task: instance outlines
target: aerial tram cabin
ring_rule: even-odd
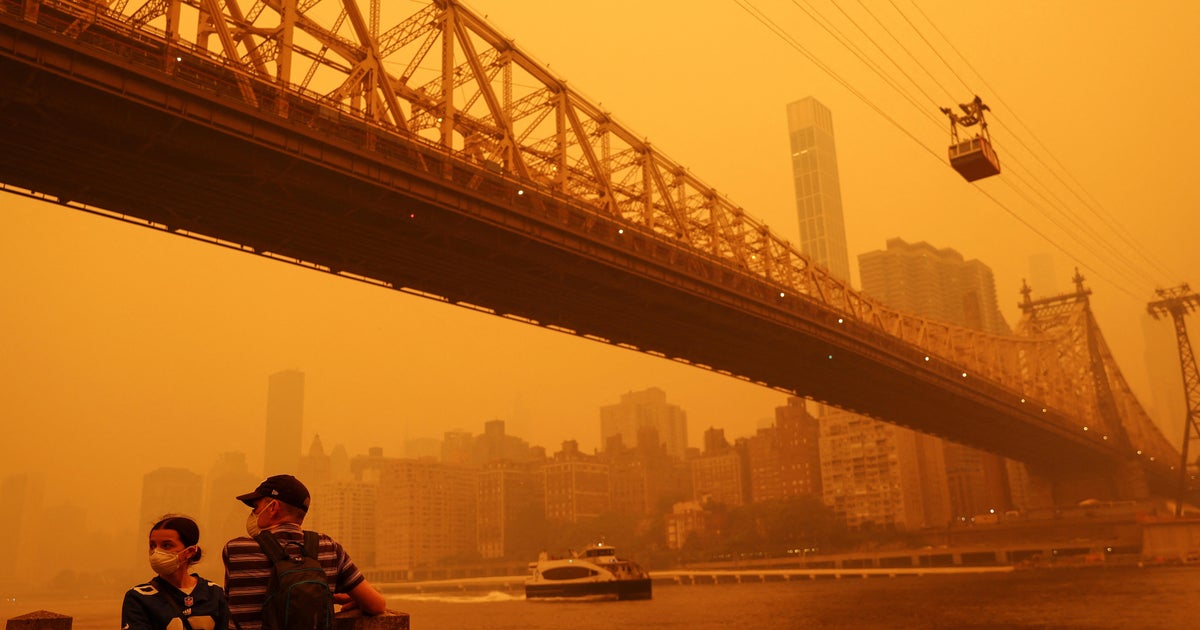
[[[992,146],[983,112],[990,110],[982,101],[979,96],[975,96],[974,100],[967,104],[958,104],[965,114],[959,116],[949,108],[940,108],[950,118],[951,142],[948,152],[951,166],[969,182],[1000,174],[999,160]],[[957,130],[958,126],[969,127],[979,124],[980,130],[974,137],[960,141]]]

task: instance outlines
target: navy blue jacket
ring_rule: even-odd
[[[222,587],[196,575],[197,583],[189,597],[158,576],[147,583],[138,585],[126,592],[122,607],[122,630],[187,630],[180,618],[181,611],[193,630],[229,630],[229,613],[228,602]],[[172,598],[178,607],[172,605],[167,597]]]

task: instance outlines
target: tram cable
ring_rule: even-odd
[[[1005,183],[1040,214],[1078,243],[1085,251],[1097,260],[1106,261],[1112,270],[1127,279],[1131,279],[1131,272],[1152,279],[1140,265],[1136,265],[1093,229],[1087,226],[1075,231],[1064,229],[1062,224],[1026,194],[1022,193],[1011,181]],[[887,114],[859,90],[853,87],[827,64],[820,60],[768,16],[756,7],[748,0],[734,0],[737,4],[779,38],[805,56],[827,74],[896,127],[934,157],[940,163],[945,164],[944,158],[936,153],[913,135],[894,118]],[[1027,228],[1093,274],[1119,287],[1125,292],[1130,292],[1125,286],[1110,280],[1092,265],[1086,263],[1078,256],[1040,230],[1036,228],[1009,206],[977,186],[976,188],[990,200],[1016,219]],[[928,113],[904,91],[898,88],[894,79],[883,77],[880,64],[863,59],[863,55],[854,51],[857,47],[843,40],[845,36],[838,37],[834,32],[842,33],[822,14],[820,21],[793,0],[794,4],[850,51],[865,65],[878,75],[891,87],[899,93],[912,105],[923,113]],[[917,34],[961,83],[966,84],[961,75],[951,67],[949,63],[908,17],[892,2],[897,11]],[[905,47],[899,41],[872,12],[871,17],[877,21],[880,25],[939,87],[944,91],[948,91],[918,59]],[[1115,255],[1116,259],[1121,260],[1128,269],[1122,269],[1116,265],[1113,257],[1103,256],[1093,246],[1082,240],[1083,235],[1089,237]],[[1051,189],[1038,179],[1032,170],[1026,167],[1015,153],[1011,160],[1020,166],[1049,193],[1053,195]],[[1059,211],[1078,227],[1086,225],[1076,215],[1065,209],[1066,205],[1059,200]],[[1018,177],[1017,179],[1037,195],[1045,199],[1050,206],[1055,207],[1047,198],[1025,179]],[[834,2],[835,6],[861,31],[866,31]],[[894,65],[898,65],[869,35],[872,43],[883,52]],[[1021,143],[1032,156],[1039,157],[1022,140]],[[915,86],[916,83],[909,74],[900,70]],[[1037,158],[1045,167],[1053,171],[1045,161]],[[918,86],[919,90],[929,99],[928,93]],[[934,26],[935,30],[945,39],[944,34]],[[961,53],[951,44],[956,53],[961,57]],[[974,73],[979,73],[968,63]],[[922,12],[927,21],[929,17]],[[830,22],[828,26],[821,21]],[[1132,294],[1135,299],[1142,299]],[[992,87],[984,82],[990,90]],[[1021,139],[1014,134],[1014,138]]]
[[[862,0],[857,0],[858,4],[895,43],[942,91],[949,101],[954,101],[955,97],[951,93],[916,57],[875,14]],[[856,21],[835,1],[833,3],[846,17],[857,25]],[[931,97],[922,89],[934,107],[939,107],[940,103]],[[905,73],[906,77],[910,75]],[[916,82],[909,77],[914,83]]]
[[[1005,152],[1007,162],[1016,164],[1025,170],[1030,178],[1058,202],[1057,206],[1027,181],[1021,180],[1031,190],[1060,212],[1076,227],[1075,231],[1063,229],[1061,225],[1051,219],[1051,215],[1027,197],[1022,195],[1031,206],[1061,229],[1084,248],[1088,253],[1100,260],[1109,261],[1108,266],[1128,279],[1135,275],[1141,277],[1135,283],[1146,283],[1151,287],[1156,284],[1154,275],[1132,260],[1123,252],[1112,244],[1110,240],[1096,230],[1069,208],[1037,174],[1034,170],[1025,166],[1016,152]],[[1032,131],[998,95],[996,91],[923,11],[912,2],[925,19],[991,93],[1005,106],[1005,110],[1013,115],[1047,153],[1049,152]],[[888,1],[900,16],[966,89],[971,89],[964,79],[917,26],[893,0]],[[1087,202],[1059,176],[1056,170],[1048,164],[1024,141],[1020,135],[1006,125],[1002,117],[994,118],[1009,134],[1017,142],[1068,190],[1072,192],[1087,207]],[[1125,231],[1108,223],[1107,228],[1124,240],[1131,250],[1139,253],[1145,258],[1144,249],[1128,241]],[[1086,235],[1098,246],[1111,254],[1111,258],[1103,256],[1079,236]],[[934,76],[914,57],[914,61],[932,77]],[[1119,268],[1114,261],[1121,261],[1126,269]],[[1010,182],[1006,182],[1016,193],[1017,189]],[[997,146],[1003,148],[1003,142],[995,142]]]
[[[879,115],[890,123],[898,130],[940,162],[943,158],[937,152],[922,143],[921,140],[878,106],[796,40],[785,32],[782,28],[753,5],[750,0],[732,0],[735,3],[788,45],[808,59]]]
[[[916,103],[906,90],[902,89],[891,77],[886,75],[882,67],[872,60],[865,57],[866,53],[859,48],[809,2],[807,9],[796,0],[792,0],[793,4],[821,26],[842,45],[849,50],[889,85],[908,100],[913,106],[924,113],[935,125],[940,127],[940,120],[928,109]],[[910,76],[904,70],[858,23],[847,15],[835,2],[834,5],[875,47],[882,54],[886,57],[933,106],[937,107],[937,102]],[[821,19],[814,18],[813,13],[817,14]]]
[[[939,164],[945,165],[944,156],[923,144],[920,140],[837,73],[817,58],[807,49],[787,33],[772,20],[751,4],[749,0],[733,0],[736,4],[757,20],[783,41],[806,57],[835,80],[919,146],[933,159]],[[978,186],[974,187],[978,191],[1028,229],[1094,275],[1104,278],[1103,274],[1052,239],[1023,217],[997,198]],[[1137,299],[1141,298],[1129,293]]]
[[[1058,167],[1074,184],[1074,188],[1059,176],[1056,170],[1039,157],[1037,153],[1022,141],[1019,135],[1015,133],[1010,134],[1036,159],[1068,190],[1122,240],[1125,245],[1167,278],[1180,277],[1150,253],[1148,249],[1133,240],[1127,229],[1120,225],[1111,215],[1079,181],[1041,140],[1037,135],[987,81],[914,0],[909,0],[910,4],[919,12],[926,22],[963,62],[1014,119],[1018,123],[1025,129],[1033,140]],[[1079,194],[1079,189],[1095,202],[1095,207]],[[954,72],[944,58],[938,55],[951,71]],[[966,85],[960,76],[955,73],[961,82]],[[903,14],[897,6],[897,11]],[[1007,128],[1001,120],[1001,125]],[[923,37],[928,45],[928,40]]]

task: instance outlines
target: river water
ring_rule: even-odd
[[[389,595],[389,607],[409,613],[413,630],[479,629],[498,630],[607,630],[637,628],[705,630],[815,628],[976,628],[1122,628],[1190,628],[1200,626],[1200,567],[1109,567],[1020,571],[1011,573],[827,579],[780,582],[704,585],[656,585],[653,600],[624,602],[558,602],[526,601],[518,594],[498,592],[457,595]],[[75,616],[74,630],[114,630],[119,624],[119,596],[112,600],[0,602],[0,620],[42,609]]]

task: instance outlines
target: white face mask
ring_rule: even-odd
[[[156,549],[150,553],[149,560],[151,567],[159,576],[165,577],[174,574],[179,568],[184,561],[181,557],[183,550],[177,553],[173,553],[160,549]]]
[[[258,523],[259,511],[257,510],[252,510],[247,519],[246,524],[246,530],[248,535],[253,538],[259,535],[262,531],[262,530]],[[260,508],[265,508],[268,503],[264,503]]]

